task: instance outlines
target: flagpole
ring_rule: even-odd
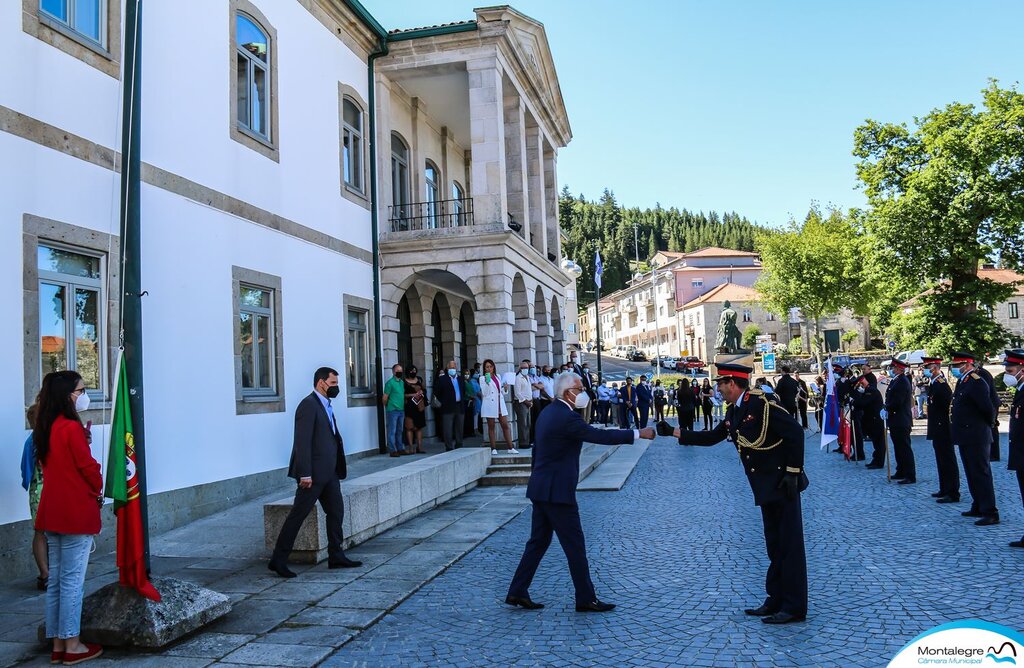
[[[603,269],[598,250],[596,255],[595,264],[595,310],[596,332],[597,356],[597,363],[598,385],[603,382],[601,350],[602,350],[601,336],[600,291],[602,281],[601,276]]]
[[[141,108],[141,0],[129,0],[126,4],[123,101],[121,200],[121,216],[120,235],[121,251],[120,266],[122,286],[121,293],[121,344],[129,391],[129,401],[134,427],[133,436],[138,474],[145,564],[148,573],[150,565],[148,510],[146,482],[142,348],[142,320],[141,257],[140,231],[141,227],[141,169],[140,146]]]

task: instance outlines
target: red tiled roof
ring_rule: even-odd
[[[752,252],[729,249],[718,247],[707,247],[681,255],[685,257],[759,257],[758,253]]]
[[[1019,296],[1024,296],[1024,275],[1018,273],[1008,269],[993,269],[983,268],[978,270],[978,277],[992,280],[996,282],[1006,284],[1017,283],[1016,290],[1014,295]],[[903,309],[913,307],[922,296],[934,293],[934,288],[922,292],[899,305],[898,308]],[[944,280],[940,283],[944,285],[949,285],[949,280]]]

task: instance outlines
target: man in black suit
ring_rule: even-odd
[[[442,403],[438,413],[441,423],[441,430],[446,452],[457,448],[461,448],[463,443],[463,425],[465,418],[465,392],[455,359],[448,363],[446,371],[435,378],[434,387],[434,395]]]
[[[988,385],[990,399],[995,407],[995,416],[991,425],[992,443],[990,450],[990,461],[995,462],[1000,461],[1000,440],[998,426],[998,411],[1002,403],[995,386],[995,382],[991,373],[985,369],[983,365],[976,365],[975,371]]]
[[[990,458],[991,440],[991,425],[995,420],[996,406],[991,400],[990,387],[976,371],[974,355],[968,352],[954,352],[951,367],[953,375],[958,379],[951,402],[951,434],[954,444],[958,446],[972,502],[971,509],[962,512],[962,516],[977,518],[976,525],[985,526],[998,524],[1000,519],[995,497]]]
[[[809,389],[807,383],[800,376],[799,372],[793,374],[798,386],[797,404],[802,428],[808,431],[809,427],[807,412],[809,396]]]
[[[938,503],[954,503],[960,501],[960,475],[951,435],[950,414],[952,391],[941,371],[942,357],[923,357],[922,362],[922,374],[929,379],[927,389],[927,431],[926,438],[932,442],[937,465],[939,490],[931,495],[936,498]]]
[[[803,470],[804,450],[804,434],[800,424],[779,405],[766,399],[762,391],[748,389],[752,368],[736,364],[718,364],[715,382],[725,401],[730,404],[724,419],[712,431],[681,431],[678,427],[674,433],[681,445],[714,445],[730,437],[737,449],[757,506],[761,507],[766,545],[770,563],[765,583],[767,598],[760,607],[745,610],[746,614],[759,617],[767,624],[783,624],[805,620],[807,612],[807,574],[800,497],[808,482]]]
[[[1002,377],[1004,384],[1015,391],[1009,413],[1008,462],[1008,469],[1015,472],[1019,486],[1022,500],[1024,500],[1024,389],[1022,381],[1024,377],[1024,349],[1005,350],[1004,360],[1005,372]],[[1024,536],[1020,540],[1010,541],[1009,546],[1017,548],[1024,548]]]
[[[296,410],[294,437],[288,475],[297,480],[297,489],[292,508],[280,531],[268,568],[282,577],[291,578],[297,575],[287,567],[287,560],[301,526],[318,500],[326,515],[328,539],[329,568],[348,568],[361,566],[362,562],[348,559],[342,549],[344,504],[339,481],[347,476],[347,470],[343,443],[334,414],[331,401],[340,393],[337,371],[327,367],[321,367],[313,374],[314,391],[300,402]]]
[[[881,412],[884,408],[884,401],[877,385],[877,380],[873,384],[867,375],[862,375],[858,380],[854,390],[854,406],[860,410],[863,435],[869,437],[873,446],[873,453],[870,463],[864,468],[871,469],[880,469],[885,467],[885,460],[887,445],[885,434],[885,425],[881,418]],[[863,439],[859,439],[858,459],[864,457]]]
[[[885,407],[881,414],[882,419],[887,421],[888,429],[893,448],[893,453],[896,464],[896,471],[892,478],[902,484],[916,484],[916,465],[911,443],[913,392],[912,383],[905,374],[908,364],[893,357],[889,369],[890,380],[885,396]]]
[[[610,445],[632,444],[636,438],[652,439],[656,435],[653,428],[638,430],[600,430],[588,425],[576,411],[589,405],[589,395],[585,392],[579,375],[569,372],[559,376],[554,385],[555,401],[539,415],[527,495],[533,506],[531,535],[509,588],[505,603],[531,610],[542,608],[543,604],[532,601],[529,595],[529,588],[541,561],[555,534],[566,555],[575,589],[576,612],[607,612],[616,606],[598,600],[590,576],[584,537],[575,493],[579,477],[579,460],[583,442]]]
[[[791,375],[792,371],[789,366],[782,366],[782,376],[777,383],[775,389],[775,393],[778,397],[783,407],[795,418],[797,415],[797,397],[799,393],[799,385],[795,379]]]

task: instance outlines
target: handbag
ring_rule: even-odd
[[[436,409],[440,409],[442,407],[442,403],[441,402],[436,395],[431,398],[431,404],[432,408]]]

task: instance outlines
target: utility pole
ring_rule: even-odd
[[[656,371],[657,377],[660,379],[662,367],[660,359],[660,320],[658,312],[657,285],[657,267],[652,267],[652,299],[654,303],[656,331],[655,332],[655,344],[656,348],[655,352],[657,368]]]

